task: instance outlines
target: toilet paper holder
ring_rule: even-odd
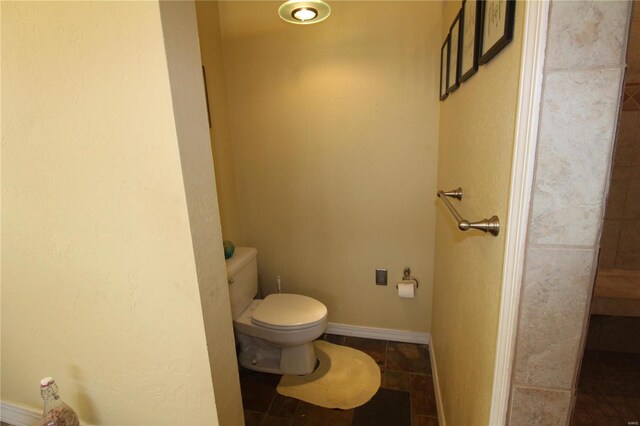
[[[419,286],[418,280],[412,277],[411,276],[411,271],[410,267],[405,267],[403,274],[403,281],[414,281],[415,283],[416,288],[420,287]],[[398,284],[396,284],[396,288],[398,289]]]

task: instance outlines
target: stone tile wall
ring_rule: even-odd
[[[532,190],[532,203],[523,281],[508,421],[510,425],[566,425],[571,412],[594,278],[595,265],[603,217],[625,62],[626,45],[631,9],[631,1],[570,1],[553,0],[550,9],[535,179]]]

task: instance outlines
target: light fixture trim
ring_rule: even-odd
[[[318,23],[326,19],[331,14],[331,9],[328,4],[321,0],[290,0],[280,5],[278,12],[280,17],[287,22],[299,25],[306,25]],[[293,14],[304,9],[316,11],[316,16],[307,20],[301,20],[295,17]]]

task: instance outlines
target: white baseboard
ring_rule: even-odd
[[[40,424],[42,417],[42,413],[36,410],[16,405],[2,401],[0,404],[0,420],[13,426],[31,426]]]
[[[429,344],[430,338],[430,333],[408,331],[382,328],[358,326],[334,323],[329,323],[326,331],[327,333],[345,336],[359,337],[400,342],[424,344]]]
[[[442,399],[439,382],[437,365],[435,356],[435,352],[433,344],[433,340],[431,340],[429,351],[431,364],[432,374],[434,385],[434,389],[436,398],[436,402],[438,417],[438,422],[440,426],[446,426],[446,422],[443,410]]]

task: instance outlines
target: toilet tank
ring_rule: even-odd
[[[251,303],[257,293],[258,285],[257,260],[257,251],[255,248],[243,247],[236,247],[233,257],[226,260],[227,272],[227,280],[230,282],[229,287],[230,301],[233,319],[237,318]]]

